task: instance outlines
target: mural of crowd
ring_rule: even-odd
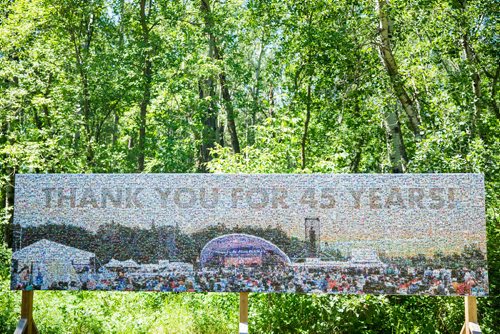
[[[153,263],[142,263],[132,259],[116,260],[110,252],[99,259],[95,253],[44,239],[39,240],[13,253],[13,268],[12,289],[21,289],[149,291],[174,292],[238,292],[243,291],[260,292],[380,294],[472,295],[481,296],[488,295],[487,273],[484,255],[478,249],[466,248],[460,256],[451,257],[437,254],[431,259],[421,255],[410,258],[380,258],[374,249],[353,249],[348,256],[333,258],[322,252],[315,238],[294,246],[297,254],[316,257],[297,257],[291,258],[276,245],[261,237],[244,233],[228,233],[216,236],[207,242],[193,262],[176,259],[158,259]],[[163,254],[182,255],[175,242],[180,236],[170,236]],[[203,235],[228,232],[222,225],[199,234]],[[260,235],[280,235],[284,232],[271,229],[258,231]],[[282,236],[279,243],[290,246],[291,241]],[[457,263],[456,258],[469,260]],[[104,264],[100,259],[108,259]]]

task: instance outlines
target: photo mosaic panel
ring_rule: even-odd
[[[265,292],[363,294],[488,295],[483,175],[477,174],[352,174],[348,175],[320,174],[301,175],[285,174],[250,175],[226,174],[24,174],[16,176],[14,216],[14,250],[12,258],[12,289],[155,291],[190,292]]]

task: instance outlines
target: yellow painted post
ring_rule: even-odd
[[[247,292],[240,292],[239,297],[240,297],[239,310],[239,333],[242,334],[248,334],[248,299],[249,293]]]
[[[462,326],[461,334],[470,334],[474,331],[470,328],[469,324],[471,323],[478,324],[477,305],[477,300],[475,296],[465,296],[465,322],[463,328]],[[479,328],[479,326],[476,327]]]

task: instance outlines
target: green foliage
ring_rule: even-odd
[[[200,1],[147,1],[146,21],[142,22],[139,2],[119,0],[15,0],[0,2],[0,238],[11,246],[13,189],[15,173],[137,172],[139,156],[145,156],[145,172],[190,172],[201,171],[241,173],[376,173],[393,171],[391,134],[384,125],[386,112],[396,113],[407,158],[406,172],[484,172],[487,195],[488,255],[491,297],[479,299],[480,320],[484,333],[493,333],[500,328],[500,160],[500,129],[497,2],[492,0],[449,1],[427,0],[391,0],[386,11],[391,20],[391,44],[398,71],[397,81],[403,85],[421,120],[420,139],[415,136],[389,73],[378,56],[379,17],[373,1],[292,0],[208,1],[210,11],[202,10]],[[38,327],[46,333],[235,332],[237,300],[235,295],[104,294],[45,292],[35,302]],[[461,298],[269,295],[251,295],[251,329],[259,333],[314,333],[333,332],[458,333],[463,314]],[[0,241],[0,332],[13,332],[21,295],[7,291],[10,250]],[[228,106],[232,107],[242,153],[233,154],[228,128]],[[221,73],[225,73],[229,97],[222,97]],[[144,70],[147,62],[151,63],[151,74]],[[144,123],[144,146],[140,143]],[[207,157],[202,154],[207,147],[211,149]],[[143,122],[140,110],[147,110]],[[149,35],[145,39],[143,22]]]
[[[234,294],[222,295],[218,294],[202,295],[167,295],[159,293],[109,293],[57,292],[56,291],[35,293],[34,318],[40,333],[177,333],[208,333],[212,334],[225,333],[234,333],[237,329],[238,296]],[[0,294],[2,305],[0,312],[0,331],[4,333],[13,332],[18,319],[17,309],[20,301],[20,292],[5,294]]]
[[[390,310],[386,297],[366,296],[359,297],[353,296],[268,294],[261,295],[252,295],[251,302],[249,327],[259,333],[332,333],[383,333],[390,331],[391,325],[387,320]]]

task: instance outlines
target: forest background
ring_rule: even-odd
[[[488,251],[491,297],[479,298],[480,322],[485,333],[498,333],[500,320],[500,147],[498,2],[491,0],[360,0],[197,0],[0,0],[0,158],[1,213],[0,230],[0,332],[13,332],[19,313],[20,293],[8,291],[14,180],[15,173],[126,173],[135,172],[318,173],[381,173],[478,172],[486,175]],[[42,333],[229,333],[237,331],[238,294],[91,293],[87,292],[37,292],[35,298],[35,319]],[[255,294],[250,296],[250,328],[253,333],[458,333],[463,323],[463,297],[346,296]]]

